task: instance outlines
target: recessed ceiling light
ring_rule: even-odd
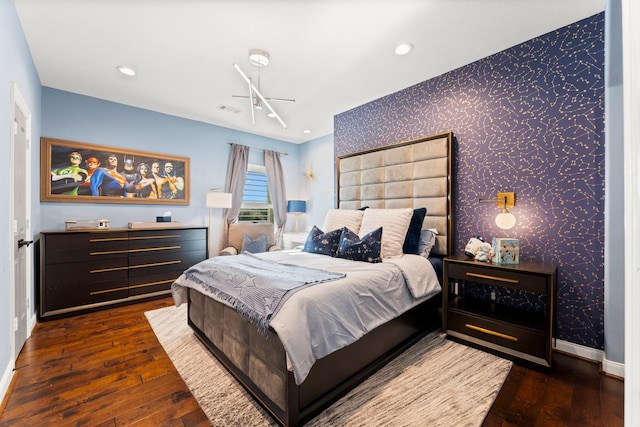
[[[124,66],[116,66],[117,70],[123,74],[129,76],[135,76],[136,74],[136,72],[131,68]]]
[[[408,53],[413,49],[413,45],[410,43],[400,43],[395,49],[395,54],[400,55],[404,55]]]
[[[303,133],[308,134],[312,133],[311,132],[311,130],[307,129],[303,130]]]
[[[275,114],[271,112],[266,115],[271,118],[275,118]]]

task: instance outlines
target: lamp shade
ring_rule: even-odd
[[[287,206],[287,212],[292,213],[305,213],[306,211],[306,201],[302,200],[289,200]]]
[[[495,221],[496,225],[500,228],[506,230],[510,229],[514,227],[516,223],[516,219],[514,215],[507,211],[506,207],[503,212],[500,213],[496,216]]]
[[[209,191],[206,195],[206,208],[232,208],[232,193],[225,193],[218,191]]]

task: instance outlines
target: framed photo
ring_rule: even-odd
[[[41,141],[41,201],[62,202],[152,204],[169,204],[188,205],[190,185],[189,178],[189,158],[183,157],[62,140],[43,137]]]

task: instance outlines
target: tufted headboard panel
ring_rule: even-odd
[[[453,222],[451,173],[452,169],[452,146],[453,134],[449,132],[414,140],[402,142],[371,150],[339,156],[337,160],[338,188],[338,207],[342,209],[355,209],[365,206],[373,208],[427,208],[427,214],[423,223],[422,229],[436,228],[438,232],[435,246],[431,252],[438,255],[453,255]]]

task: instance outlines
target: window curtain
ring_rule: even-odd
[[[275,238],[275,243],[277,247],[282,247],[282,237],[287,215],[287,206],[285,184],[279,152],[268,150],[264,150],[264,159],[268,184],[274,215],[274,221],[276,225]]]
[[[223,214],[226,220],[224,226],[225,246],[228,246],[228,235],[229,225],[236,222],[242,205],[244,188],[248,166],[249,154],[250,147],[231,143],[232,147],[228,165],[225,188],[225,192],[232,194],[232,207],[224,209]]]

